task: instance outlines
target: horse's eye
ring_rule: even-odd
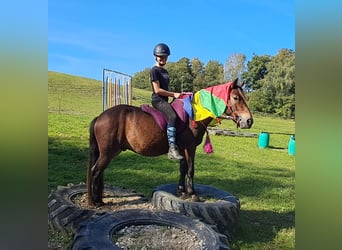
[[[239,97],[237,96],[233,96],[233,99],[237,101],[238,99],[239,101]]]

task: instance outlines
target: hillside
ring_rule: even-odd
[[[83,77],[75,76],[57,72],[49,71],[48,74],[48,108],[49,112],[64,114],[84,114],[93,116],[99,114],[102,110],[102,81],[92,79]],[[138,106],[143,103],[150,103],[150,91],[133,88],[132,93],[132,105]]]

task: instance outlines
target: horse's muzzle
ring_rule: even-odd
[[[253,122],[253,118],[249,118],[239,117],[237,120],[237,126],[242,129],[248,129],[252,127]]]

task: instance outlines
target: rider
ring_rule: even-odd
[[[176,145],[176,130],[175,123],[177,116],[171,105],[168,101],[168,97],[179,98],[181,95],[181,93],[171,92],[168,90],[169,80],[169,76],[168,72],[164,67],[170,54],[170,50],[168,46],[163,43],[159,43],[154,47],[153,54],[155,56],[156,64],[151,68],[150,73],[150,77],[152,84],[152,106],[157,109],[161,111],[167,118],[167,134],[169,146],[168,157],[169,159],[180,160],[184,158],[180,154]]]

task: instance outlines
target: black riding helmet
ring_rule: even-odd
[[[156,56],[168,56],[170,55],[170,51],[169,47],[165,44],[164,43],[160,43],[156,45],[153,51],[153,54]]]

